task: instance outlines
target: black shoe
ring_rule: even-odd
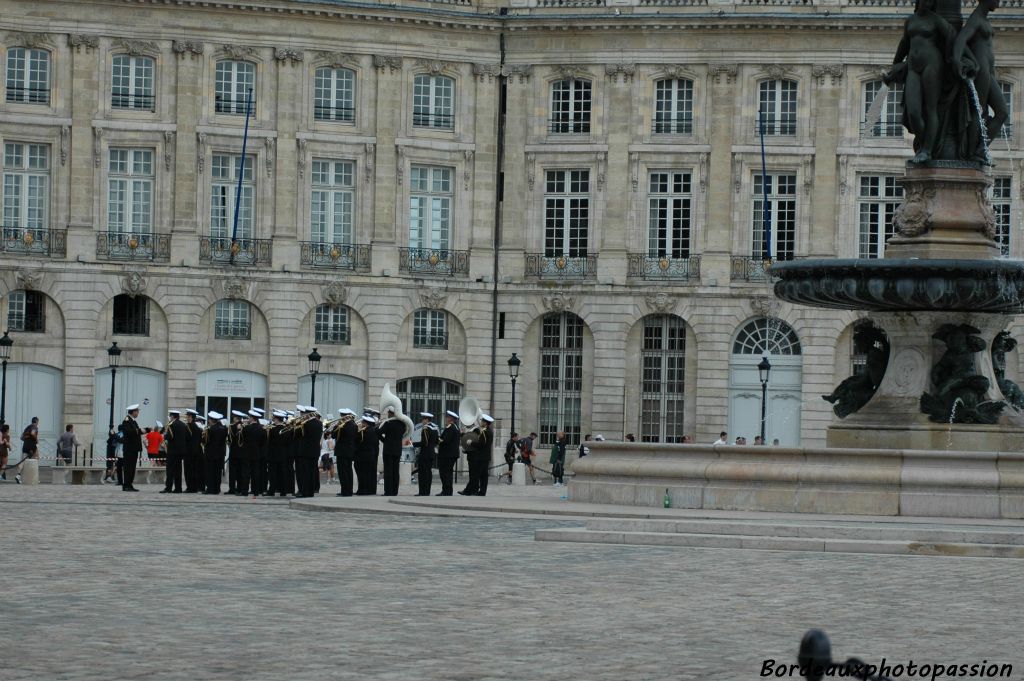
[[[452,493],[446,493],[442,492],[435,495],[436,496],[452,496]]]
[[[474,495],[474,493],[469,492],[465,490],[458,491],[459,496],[460,495],[467,496]]]
[[[171,490],[169,489],[164,489],[159,492],[160,493],[171,493]]]

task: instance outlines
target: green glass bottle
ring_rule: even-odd
[[[663,500],[663,504],[664,508],[671,508],[671,499],[668,488],[666,488]]]

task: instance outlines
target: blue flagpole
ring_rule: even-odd
[[[771,262],[771,237],[770,230],[771,226],[770,215],[770,208],[768,200],[766,160],[764,135],[765,131],[764,113],[762,108],[759,112],[759,124],[762,169],[762,211],[763,247],[762,259]]]
[[[251,102],[253,89],[249,87],[247,95],[245,123],[244,128],[242,152],[235,200],[234,213],[231,241],[230,257],[229,264],[234,265],[235,258],[237,247],[237,234],[240,204],[246,159],[247,144],[249,125],[251,110]]]

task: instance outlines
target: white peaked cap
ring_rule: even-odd
[[[126,412],[130,412],[132,411],[139,410],[141,405],[137,404],[133,404],[126,407]]]
[[[210,411],[207,415],[208,420],[209,419],[214,419],[219,420],[224,418],[224,416],[218,412],[214,411]]]

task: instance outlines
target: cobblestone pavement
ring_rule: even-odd
[[[579,525],[579,520],[444,517],[305,512],[288,508],[287,502],[157,494],[154,486],[132,496],[110,487],[23,486],[0,484],[0,573],[5,581],[0,611],[5,646],[0,669],[3,681],[217,679],[542,680],[741,680],[758,678],[763,658],[792,661],[801,634],[810,626],[825,627],[839,656],[950,664],[986,660],[1014,664],[1014,678],[1024,678],[1024,659],[1019,646],[1024,602],[1022,561],[538,543],[533,541],[534,528]]]

